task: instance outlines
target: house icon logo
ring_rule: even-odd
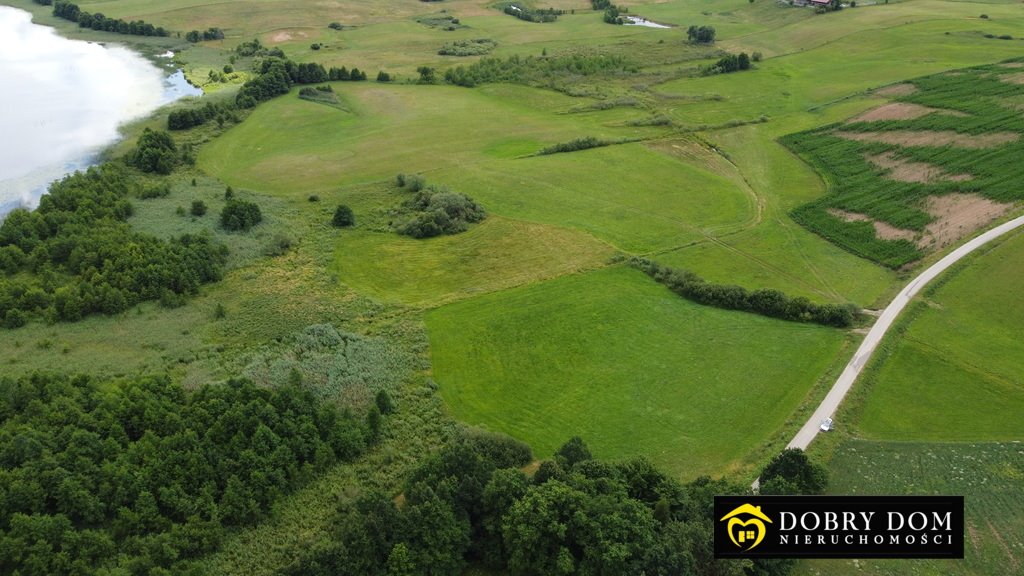
[[[751,550],[760,544],[764,538],[767,530],[764,523],[772,523],[771,519],[761,511],[761,507],[748,504],[743,504],[721,518],[720,522],[728,521],[726,529],[730,539],[736,546],[747,551]]]

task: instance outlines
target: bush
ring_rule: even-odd
[[[207,211],[207,205],[201,200],[194,200],[191,205],[190,213],[194,216],[199,217],[203,216]]]
[[[169,174],[179,162],[179,157],[177,148],[169,133],[165,131],[156,131],[146,128],[140,137],[137,146],[129,156],[127,160],[129,164],[145,172],[164,174]]]
[[[416,238],[425,238],[448,234],[455,234],[467,230],[469,224],[481,221],[486,217],[486,212],[468,196],[433,186],[427,186],[421,190],[411,199],[404,202],[398,210],[397,215],[404,218],[395,228],[398,233]]]
[[[332,22],[327,26],[331,29],[336,30],[341,30],[343,29],[343,25],[341,23],[337,22]]]
[[[259,207],[255,203],[232,199],[227,202],[220,215],[221,226],[227,230],[232,231],[244,231],[248,230],[262,221],[262,215]]]
[[[350,207],[346,205],[339,205],[335,211],[332,220],[332,225],[335,227],[348,227],[354,225],[355,222],[354,215]]]

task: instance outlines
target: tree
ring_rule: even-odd
[[[420,75],[419,82],[425,84],[432,84],[436,83],[435,69],[431,67],[423,66],[417,67],[417,71]]]
[[[332,225],[335,227],[348,227],[354,225],[355,221],[353,212],[349,206],[343,204],[337,206],[332,219]]]
[[[375,403],[381,414],[387,415],[392,413],[396,410],[395,405],[390,395],[384,390],[380,390],[375,397]]]
[[[578,436],[574,436],[559,448],[555,455],[556,460],[561,464],[564,469],[571,469],[576,463],[587,460],[591,460],[593,457],[583,440]]]
[[[709,44],[714,43],[716,32],[714,28],[710,26],[690,26],[687,31],[688,40],[692,43],[705,44]]]
[[[207,207],[205,203],[201,200],[194,200],[191,205],[190,213],[194,216],[199,217],[203,216],[207,211]]]
[[[827,472],[824,467],[810,461],[803,450],[797,448],[787,449],[772,459],[762,471],[760,478],[762,483],[771,482],[777,479],[784,480],[796,488],[800,494],[819,494],[823,493],[828,483]],[[785,486],[779,483],[779,487]]]
[[[179,160],[175,143],[167,131],[156,131],[146,128],[140,137],[136,148],[128,157],[129,164],[145,172],[154,172],[162,174],[169,174],[177,164]]]

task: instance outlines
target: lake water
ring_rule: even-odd
[[[99,152],[119,138],[118,127],[125,122],[147,115],[160,106],[183,96],[201,94],[200,90],[189,85],[181,72],[159,67],[125,47],[64,39],[51,28],[33,24],[29,12],[0,6],[0,77],[4,80],[0,94],[0,216],[19,206],[34,207],[50,182],[77,169],[82,169],[94,163]]]

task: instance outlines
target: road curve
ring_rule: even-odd
[[[832,416],[865,366],[878,345],[897,317],[915,295],[933,279],[968,254],[985,244],[1015,229],[1024,225],[1024,215],[994,228],[970,240],[928,268],[904,287],[880,315],[843,371],[825,398],[808,420],[789,443],[787,448],[799,448],[805,450],[819,432],[821,421]]]

